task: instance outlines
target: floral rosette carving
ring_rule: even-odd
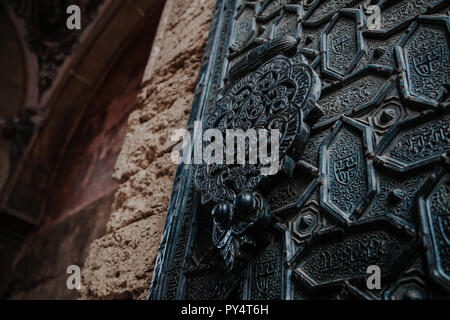
[[[277,56],[259,67],[256,71],[248,74],[224,90],[224,94],[215,104],[214,113],[207,118],[203,130],[212,129],[218,129],[222,132],[225,142],[225,134],[227,129],[242,129],[244,132],[251,128],[256,130],[263,129],[271,130],[278,129],[281,135],[279,141],[279,158],[281,162],[293,146],[298,146],[305,142],[305,129],[309,134],[309,126],[305,122],[305,118],[310,111],[316,107],[316,102],[320,95],[320,80],[313,70],[306,64],[304,59],[301,55],[293,59],[283,56]],[[248,164],[243,165],[213,164],[201,164],[197,166],[194,179],[195,187],[202,192],[202,202],[205,203],[211,200],[215,202],[232,201],[238,193],[254,191],[258,184],[262,180],[261,168],[268,165]],[[270,150],[270,134],[268,134],[268,145],[267,150]],[[246,144],[246,159],[248,159],[249,148]]]
[[[278,147],[279,171],[285,162],[290,163],[298,157],[309,136],[312,119],[311,114],[319,110],[316,102],[320,96],[320,80],[301,54],[291,59],[284,56],[277,56],[246,75],[223,90],[223,95],[216,102],[213,114],[208,117],[203,127],[203,131],[210,129],[218,129],[226,142],[226,129],[246,131],[253,128],[257,133],[261,129],[267,129],[268,143],[267,150],[272,150],[270,131],[277,128],[280,134]],[[254,256],[257,249],[255,240],[260,238],[261,232],[270,222],[270,206],[257,189],[263,177],[261,170],[264,166],[268,167],[272,164],[264,164],[260,162],[256,164],[203,164],[197,165],[194,178],[194,183],[197,190],[201,191],[203,204],[210,202],[215,203],[212,213],[214,222],[213,231],[213,241],[220,253],[229,271],[235,272]],[[245,160],[249,159],[250,148],[248,143],[245,143]],[[202,146],[207,147],[208,142],[204,142]],[[224,146],[223,155],[227,154]]]

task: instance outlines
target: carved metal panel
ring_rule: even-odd
[[[447,111],[437,114],[430,112],[427,114],[400,121],[380,143],[377,160],[382,165],[401,172],[414,169],[440,160],[444,154],[450,150],[450,113]]]
[[[323,53],[323,59],[322,70],[323,74],[337,79],[350,73],[364,53],[364,43],[361,30],[363,26],[364,17],[361,11],[353,9],[343,9],[338,12],[326,27],[321,36],[321,50]]]
[[[436,172],[432,174],[423,189],[419,192],[419,208],[421,219],[422,233],[426,244],[429,250],[427,252],[428,263],[431,269],[431,275],[438,284],[450,289],[450,258],[449,253],[450,247],[450,214],[449,210],[450,206],[450,175],[447,168],[439,168]]]
[[[449,8],[446,1],[404,0],[369,2],[381,8],[381,30],[369,30],[363,4],[368,1],[307,0],[218,0],[187,128],[193,132],[194,121],[201,120],[204,130],[216,128],[224,135],[226,129],[280,129],[280,166],[274,175],[266,176],[261,173],[262,164],[181,164],[178,169],[149,295],[150,299],[414,299],[450,297],[450,186],[449,35]],[[367,269],[371,264],[381,267],[381,289],[370,290],[366,285]],[[251,148],[246,148],[243,152],[247,158]]]
[[[414,243],[411,237],[398,232],[387,224],[384,226],[375,222],[370,224],[356,224],[349,228],[345,235],[339,228],[329,230],[323,234],[317,234],[303,253],[298,258],[299,262],[295,270],[296,278],[309,289],[316,289],[330,286],[352,280],[367,277],[366,268],[370,265],[378,265],[385,275],[395,272],[407,258]]]
[[[419,105],[422,104],[433,107],[437,107],[445,92],[445,86],[448,82],[450,71],[450,25],[447,18],[443,17],[424,16],[418,19],[418,23],[413,23],[409,29],[407,34],[404,35],[397,50],[399,65],[402,70],[400,81],[402,89],[402,93],[406,100],[410,101]]]
[[[343,120],[336,123],[335,127],[322,145],[320,171],[322,177],[321,198],[321,204],[323,210],[342,223],[348,223],[353,220],[355,220],[369,202],[375,193],[376,179],[372,161],[374,155],[373,150],[373,137],[371,129],[347,118],[343,118]]]

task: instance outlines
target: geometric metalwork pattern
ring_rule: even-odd
[[[286,250],[288,254],[286,258],[288,262],[296,262],[298,254],[302,252],[305,246],[315,234],[329,227],[327,224],[324,216],[320,214],[320,210],[318,198],[318,192],[314,191],[300,208],[292,209],[290,216],[293,216],[288,222],[287,228],[289,233],[288,240],[289,238],[289,250]]]
[[[317,107],[316,102],[320,94],[320,83],[318,77],[301,56],[291,59],[279,55],[258,67],[255,72],[248,72],[246,76],[236,80],[229,87],[225,88],[223,96],[217,101],[214,114],[207,118],[203,129],[218,128],[224,135],[227,129],[246,131],[251,128],[264,129],[278,129],[281,134],[279,146],[279,156],[282,162],[289,162],[291,158],[286,158],[289,151],[292,158],[297,158],[292,149],[304,144],[309,135],[308,117]],[[253,225],[265,225],[270,214],[270,208],[265,199],[255,192],[262,180],[261,163],[257,164],[233,165],[225,164],[221,165],[201,164],[197,166],[194,178],[195,188],[202,192],[202,199],[209,199],[217,204],[212,211],[214,217],[214,226],[213,237],[215,245],[219,248],[227,267],[231,271],[237,271],[245,260],[250,260],[256,245],[254,236],[249,235],[250,229]],[[247,156],[250,151],[250,147],[245,151]],[[275,51],[279,48],[275,46],[271,49]]]
[[[393,223],[412,229],[414,229],[416,219],[415,218],[414,211],[415,203],[414,198],[427,178],[429,173],[425,172],[418,173],[417,175],[409,175],[405,177],[401,174],[396,174],[392,172],[380,172],[378,177],[379,185],[379,190],[372,203],[371,207],[366,211],[366,216],[360,219],[381,218],[386,218],[391,219]]]
[[[443,155],[450,150],[450,112],[438,113],[431,112],[423,116],[419,116],[398,122],[396,126],[383,139],[380,143],[377,159],[377,162],[385,166],[401,172],[421,167],[440,160]]]
[[[281,238],[274,241],[262,252],[255,259],[249,266],[244,287],[243,298],[249,300],[278,300],[283,297],[284,269],[283,244]]]
[[[422,0],[382,0],[377,3],[381,10],[381,27],[384,32],[392,32],[402,28],[402,27],[406,26],[416,17],[422,14],[426,14],[430,7],[431,8],[438,7],[446,2],[443,0],[430,0],[425,2]]]
[[[421,257],[418,257],[405,271],[398,279],[388,286],[384,293],[383,297],[388,300],[413,300],[428,299],[433,298],[432,294],[427,290],[427,282],[423,270],[423,265]]]
[[[321,205],[326,212],[342,223],[347,223],[353,220],[365,207],[375,192],[376,184],[375,172],[372,163],[373,155],[373,138],[371,129],[348,118],[345,118],[336,124],[334,129],[326,139],[321,148],[321,160],[320,171],[322,179],[321,196]]]
[[[450,297],[450,180],[449,33],[448,0],[389,0],[371,1],[370,5],[378,5],[381,13],[381,30],[369,30],[363,0],[262,0],[254,1],[218,0],[187,128],[193,128],[193,121],[202,120],[205,128],[270,128],[270,122],[284,128],[280,152],[282,163],[276,175],[262,178],[255,166],[180,165],[175,179],[172,197],[157,259],[149,299],[417,299]],[[381,267],[381,290],[371,290],[366,286],[367,268],[370,264]]]
[[[369,66],[390,71],[391,72],[396,69],[395,56],[395,46],[399,41],[403,34],[401,31],[394,34],[384,33],[374,30],[363,31],[363,35],[365,43],[365,52],[358,64],[357,69],[361,69],[368,68]]]
[[[337,79],[350,73],[356,65],[359,60],[364,53],[364,44],[361,30],[364,19],[360,10],[344,9],[337,13],[323,31],[320,46],[323,57],[322,71],[324,74]]]
[[[292,3],[295,3],[300,1],[284,0],[278,0],[274,1],[268,0],[262,0],[261,3],[261,9],[258,13],[258,18],[261,20],[273,19],[283,8]]]
[[[319,1],[314,1],[308,13],[305,18],[308,19],[309,24],[314,25],[320,24],[321,22],[325,21],[339,11],[339,10],[357,3],[360,1],[350,0],[343,0],[345,1],[337,0],[323,0]]]
[[[369,225],[356,225],[348,229],[348,233],[343,236],[339,229],[332,229],[322,235],[316,235],[316,240],[309,245],[299,257],[300,262],[295,270],[296,275],[305,286],[315,289],[360,278],[367,277],[366,270],[368,265],[379,265],[385,276],[394,272],[399,266],[398,262],[407,257],[413,244],[412,238],[398,233],[390,225],[375,224]]]
[[[183,298],[190,300],[213,300],[220,299],[224,296],[229,295],[234,287],[234,279],[225,273],[220,272],[221,270],[213,269],[206,269],[195,272],[190,275],[187,286],[186,294]]]
[[[230,49],[237,51],[243,49],[246,44],[250,41],[255,34],[257,30],[256,29],[257,23],[256,25],[255,12],[259,9],[259,5],[254,3],[246,3],[242,5],[235,18],[236,20],[234,29],[231,37],[232,41],[230,45]]]
[[[430,275],[439,284],[450,290],[450,214],[449,210],[450,206],[450,172],[448,161],[444,166],[432,174],[424,187],[419,194],[419,209],[421,218],[422,232],[425,242],[428,248],[427,253],[428,263],[430,267]]]
[[[370,113],[364,117],[368,124],[374,129],[375,139],[377,144],[385,134],[398,122],[408,117],[408,112],[403,106],[398,95],[395,93],[387,97],[386,97],[380,107],[374,110]],[[397,90],[393,90],[394,92]]]
[[[401,40],[396,50],[400,68],[402,70],[400,78],[401,91],[405,99],[413,103],[426,106],[437,107],[442,99],[450,80],[450,20],[446,17],[435,17],[423,16],[418,19],[419,23],[413,23]]]
[[[381,103],[386,93],[392,87],[392,81],[387,79],[383,74],[369,69],[365,71],[359,71],[349,76],[342,79],[342,82],[323,88],[321,97],[318,103],[324,115],[319,120],[315,127],[319,127],[333,123],[343,114],[348,115],[354,114],[378,105]]]
[[[272,39],[281,37],[286,36],[291,36],[297,38],[301,33],[301,26],[299,22],[301,14],[301,10],[302,10],[301,6],[292,5],[290,6],[286,6],[280,14],[273,22],[270,38]]]

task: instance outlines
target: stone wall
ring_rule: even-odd
[[[176,166],[171,162],[170,153],[175,143],[170,141],[172,130],[176,128],[185,128],[194,95],[194,89],[213,12],[215,0],[168,0],[162,16],[157,34],[147,66],[135,110],[131,114],[128,121],[128,129],[124,144],[115,167],[114,177],[120,184],[115,196],[112,213],[107,225],[107,234],[91,243],[88,257],[82,269],[83,280],[82,291],[82,299],[145,299],[150,285],[157,251],[168,206]]]

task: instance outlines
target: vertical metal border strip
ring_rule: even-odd
[[[234,10],[236,0],[217,0],[214,9],[214,13],[202,63],[196,85],[196,89],[187,128],[191,133],[195,121],[202,119],[208,105],[214,100],[224,76],[226,52],[228,45]],[[154,272],[148,296],[148,300],[162,300],[167,299],[168,280],[168,272],[173,260],[178,243],[180,230],[185,218],[186,205],[192,192],[193,165],[181,163],[178,167],[175,176],[171,198],[155,264]],[[184,276],[180,270],[176,283],[184,285]],[[176,288],[176,298],[182,298],[183,288]],[[191,228],[188,235],[189,243],[193,237]],[[191,210],[196,210],[197,204],[191,203]],[[198,201],[197,197],[193,197],[190,201]],[[182,255],[186,260],[186,252]],[[198,138],[193,136],[193,142]],[[218,75],[213,79],[213,74]],[[183,260],[180,265],[185,265]],[[192,213],[194,219],[196,214]],[[190,154],[193,154],[193,147]]]

